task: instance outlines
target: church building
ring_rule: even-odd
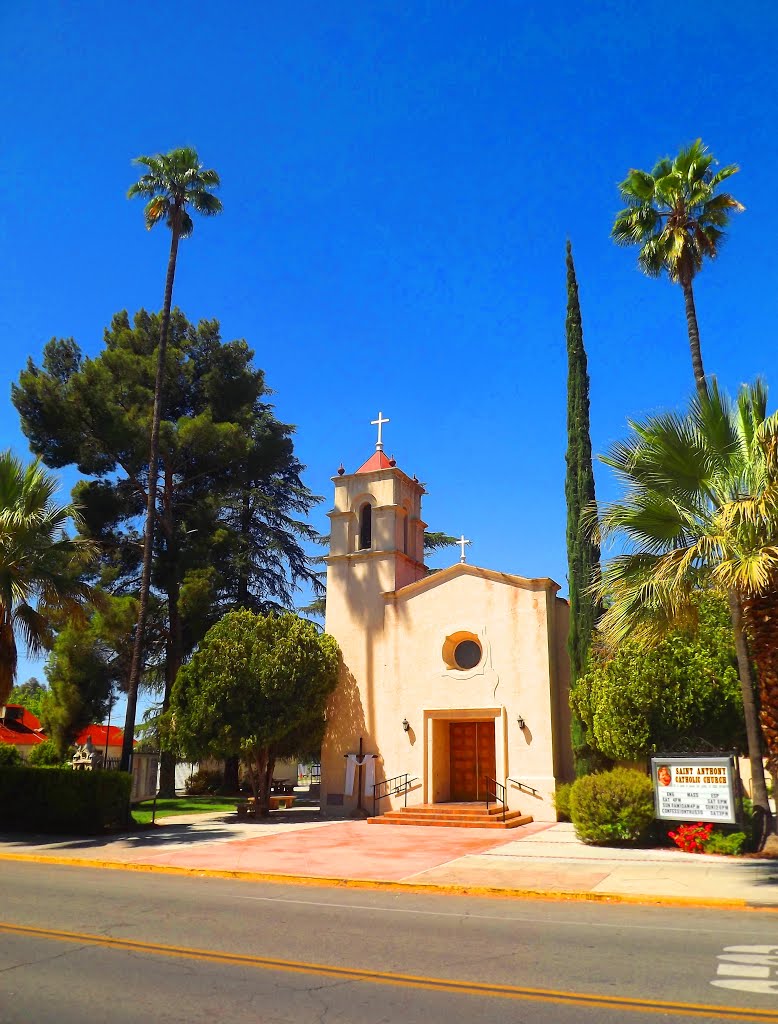
[[[504,803],[516,825],[527,819],[556,820],[553,796],[557,782],[573,779],[569,704],[568,603],[556,595],[560,588],[551,578],[529,578],[467,564],[463,536],[460,561],[430,574],[424,564],[423,485],[400,469],[383,451],[381,428],[386,421],[379,412],[376,452],[354,473],[334,476],[335,494],[327,569],[326,631],[336,638],[342,653],[341,676],[331,702],[322,753],[321,796],[323,812],[374,814],[382,815],[405,807],[415,814],[434,805],[440,821],[448,810],[464,813],[489,799],[494,814]]]

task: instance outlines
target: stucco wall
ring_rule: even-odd
[[[556,586],[550,581],[531,581],[458,567],[383,597],[373,586],[381,572],[377,566],[366,574],[355,565],[346,579],[332,564],[329,588],[336,579],[340,594],[349,593],[352,599],[328,604],[327,628],[337,639],[345,656],[340,685],[330,707],[330,725],[322,756],[322,793],[324,810],[336,809],[345,771],[343,752],[356,749],[361,734],[365,750],[381,752],[378,779],[407,772],[419,779],[407,802],[437,802],[447,799],[449,720],[494,720],[496,748],[496,777],[503,784],[511,777],[539,791],[535,797],[508,783],[508,806],[534,815],[539,820],[554,820],[555,757],[558,767],[565,765],[565,736],[558,735],[566,715],[560,697],[566,683],[566,649],[558,634],[565,614],[555,596]],[[465,672],[446,664],[443,653],[447,638],[459,633],[474,635],[483,649],[482,662],[474,669]],[[403,802],[401,798],[382,802],[382,810]],[[349,811],[357,801],[344,797],[343,808]],[[526,721],[523,731],[516,720],[521,716]]]

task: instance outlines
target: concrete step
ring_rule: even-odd
[[[418,804],[401,807],[385,813],[397,814],[430,815],[434,816],[444,814],[450,817],[481,818],[486,816],[493,817],[501,817],[503,809],[502,804],[492,804],[487,808],[485,803],[438,803],[434,804]]]
[[[498,815],[451,815],[444,812],[436,814],[416,814],[409,812],[391,811],[379,816],[396,821],[403,821],[409,818],[416,820],[444,821],[455,824],[489,824],[503,820],[502,812]],[[506,811],[505,820],[522,814],[518,811]]]
[[[413,813],[413,807],[399,811],[391,811],[379,817],[367,818],[369,824],[395,825],[412,825],[469,828],[485,828],[498,829],[513,828],[533,822],[532,816],[524,815],[519,811],[506,811],[505,821],[502,820],[501,811],[499,816],[483,813],[479,815],[468,816],[460,814],[432,813]]]

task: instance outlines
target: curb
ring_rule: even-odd
[[[196,868],[48,855],[0,853],[0,861],[161,874],[194,878],[214,878],[245,882],[382,891],[386,892],[512,899],[679,907],[778,913],[778,905],[755,903],[745,899],[730,899],[706,897],[680,897],[651,894],[631,894],[600,892],[558,891],[456,884],[419,883],[316,876],[291,875],[216,869]]]

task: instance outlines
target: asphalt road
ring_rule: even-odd
[[[455,1021],[572,1022],[724,1020],[778,1022],[778,912],[700,910],[566,902],[529,901],[264,884],[130,872],[3,862],[0,866],[0,1023],[7,1024],[69,1024],[77,1022],[214,1022],[322,1022],[451,1024]]]

